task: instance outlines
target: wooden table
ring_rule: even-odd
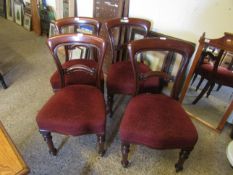
[[[0,175],[13,175],[17,174],[18,175],[24,175],[29,173],[29,169],[25,163],[17,149],[7,133],[0,120]]]

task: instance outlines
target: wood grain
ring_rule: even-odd
[[[32,28],[34,32],[38,35],[41,35],[41,26],[39,12],[37,5],[37,0],[31,0],[32,16]]]
[[[0,175],[15,175],[13,174],[22,175],[26,174],[30,171],[29,170],[27,166],[21,156],[10,138],[0,120]]]

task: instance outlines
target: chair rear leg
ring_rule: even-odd
[[[97,137],[98,149],[98,153],[99,153],[101,157],[103,157],[105,153],[104,145],[105,141],[105,135],[103,134],[98,134]]]
[[[1,73],[0,74],[0,80],[3,87],[5,90],[7,87],[7,86]]]
[[[233,139],[233,126],[230,134],[231,139]]]
[[[128,156],[130,145],[131,144],[124,143],[123,142],[121,146],[122,158],[121,163],[124,168],[128,167],[129,161],[128,160]]]
[[[206,97],[208,98],[212,91],[215,85],[215,84],[216,83],[212,82],[209,89],[208,90]]]
[[[223,85],[219,84],[216,90],[217,91],[219,91],[222,86]]]
[[[107,96],[108,100],[108,104],[109,112],[110,116],[109,114],[110,118],[111,118],[113,114],[112,108],[113,106],[113,100],[114,96],[111,94],[109,92]]]
[[[195,81],[198,75],[196,72],[193,76],[193,78],[191,84],[192,85]]]
[[[185,161],[189,156],[189,155],[192,150],[193,149],[189,150],[186,150],[182,149],[179,154],[179,159],[177,163],[175,164],[176,172],[182,171],[183,169],[183,165]]]
[[[210,86],[210,82],[208,82],[201,92],[192,103],[192,104],[196,104],[202,97],[207,91]]]
[[[49,148],[49,153],[55,156],[56,154],[57,156],[57,150],[54,146],[52,139],[51,133],[48,131],[44,130],[40,130],[40,134],[41,133]]]
[[[204,77],[200,77],[202,78],[200,79],[197,86],[196,87],[196,92],[198,90],[204,79]]]

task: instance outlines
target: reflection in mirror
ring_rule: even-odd
[[[233,39],[233,35],[226,33],[224,37],[217,39],[206,39],[204,35],[201,37],[199,46],[191,68],[183,89],[180,100],[181,103],[183,100],[183,105],[187,112],[192,116],[208,126],[219,131],[222,130],[227,119],[230,115],[232,111],[233,89],[233,70],[232,66],[233,62],[233,43],[228,41]]]

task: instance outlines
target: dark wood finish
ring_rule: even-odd
[[[147,36],[150,29],[151,24],[150,21],[144,19],[134,18],[116,18],[114,19],[108,20],[105,24],[105,25],[107,29],[110,42],[111,46],[112,54],[112,63],[115,63],[119,61],[123,61],[124,58],[122,57],[127,54],[121,52],[127,49],[127,44],[135,38],[130,37],[132,36],[130,32],[135,28],[139,28],[142,32],[142,36],[145,37]],[[113,30],[118,30],[118,33],[117,33]]]
[[[190,155],[191,150],[184,150],[182,149],[179,154],[179,159],[177,163],[175,164],[176,172],[182,171],[183,169],[183,165],[186,159],[188,159],[189,153]]]
[[[84,33],[86,32],[82,29],[85,28],[85,27],[93,33],[90,34],[97,36],[99,36],[99,34],[101,27],[101,22],[96,19],[92,18],[84,17],[69,17],[65,18],[57,20],[54,22],[56,30],[58,34],[64,34],[64,28],[71,27],[73,27],[73,32],[68,31],[70,32],[67,33]],[[69,59],[69,52],[77,47],[69,47],[65,46],[65,50],[66,60],[67,62]],[[87,50],[85,55],[84,58],[86,58],[91,55],[86,53],[90,52],[92,52],[91,51]],[[81,55],[83,59],[83,55],[84,49],[82,48],[78,48],[81,50]],[[96,56],[96,51],[92,51],[95,58]],[[69,28],[68,29],[69,31]]]
[[[117,62],[126,61],[128,56],[127,51],[127,44],[133,39],[132,34],[133,29],[137,28],[141,30],[142,32],[143,37],[146,37],[149,31],[151,25],[150,21],[144,19],[134,18],[117,18],[109,20],[105,23],[105,25],[108,33],[111,49],[111,63],[113,64],[117,64]],[[123,93],[121,92],[115,92],[108,88],[108,85],[107,87],[107,95],[110,117],[112,117],[112,110],[114,94],[117,93]]]
[[[194,60],[187,77],[185,82],[184,87],[181,93],[180,99],[180,103],[182,103],[190,83],[192,77],[196,67],[198,63],[204,48],[209,47],[217,48],[226,52],[232,52],[233,50],[233,34],[228,33],[224,33],[224,36],[220,38],[216,39],[209,39],[205,38],[205,32],[201,37],[199,41],[199,44],[198,49],[194,58]],[[222,130],[227,119],[231,113],[232,109],[232,103],[231,101],[231,105],[229,105],[225,113],[222,117],[221,120],[216,129],[216,131],[220,131]],[[201,119],[197,121],[199,121],[205,125],[209,127],[210,124],[209,123]],[[226,85],[223,81],[219,79],[218,80],[214,79],[216,83]],[[211,83],[206,83],[208,84],[204,87],[204,91],[207,91],[208,89],[211,85]],[[217,66],[214,68],[217,69]]]
[[[91,75],[96,77],[96,81],[97,87],[101,88],[100,83],[100,78],[102,70],[103,61],[106,45],[106,44],[103,39],[96,36],[85,34],[62,34],[64,35],[59,35],[48,39],[48,45],[50,49],[51,53],[53,53],[53,57],[57,67],[60,77],[61,88],[65,87],[66,86],[65,81],[65,74],[69,74],[75,71],[83,71],[90,74]],[[85,65],[76,65],[72,67],[68,68],[63,68],[59,58],[58,55],[58,47],[61,47],[67,45],[65,46],[75,47],[73,46],[80,47],[80,46],[89,49],[95,48],[98,52],[96,60],[98,60],[98,67],[94,70],[88,67],[85,67]]]
[[[0,80],[3,87],[5,90],[7,87],[7,86],[5,82],[2,74],[0,72]]]
[[[57,150],[54,146],[52,139],[51,133],[48,131],[44,130],[40,130],[40,132],[42,135],[47,144],[49,149],[49,153],[55,156],[57,155]]]
[[[171,93],[171,97],[175,98],[173,99],[178,99],[182,86],[181,88],[183,78],[191,57],[194,51],[194,47],[190,44],[188,44],[184,42],[176,40],[163,38],[148,38],[146,39],[138,40],[133,42],[133,46],[131,43],[128,46],[130,58],[131,61],[133,66],[134,77],[137,89],[136,90],[135,94],[138,94],[140,89],[139,88],[140,81],[150,77],[152,76],[156,76],[160,77],[164,79],[173,79],[170,75],[162,70],[160,71],[152,71],[148,74],[142,74],[138,69],[137,63],[138,65],[137,58],[134,56],[145,51],[167,51],[174,52],[178,53],[182,55],[182,60],[180,64],[180,67],[175,79],[173,87]]]
[[[128,154],[130,150],[130,144],[124,143],[122,143],[121,146],[122,158],[121,163],[124,168],[128,167],[129,163],[128,158]]]

